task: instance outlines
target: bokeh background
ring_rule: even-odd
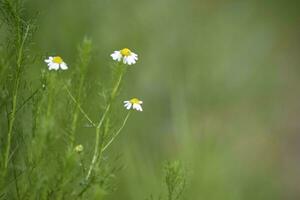
[[[299,87],[300,79],[299,1],[254,0],[250,1],[228,0],[121,0],[26,0],[24,12],[32,16],[37,15],[38,30],[35,35],[33,48],[42,55],[55,54],[61,55],[70,66],[69,74],[76,59],[77,46],[85,36],[92,39],[94,47],[92,64],[88,70],[90,91],[90,96],[97,95],[97,80],[105,79],[108,65],[111,61],[110,53],[127,46],[139,55],[139,63],[131,67],[127,74],[120,100],[136,96],[144,100],[144,112],[133,114],[122,135],[114,145],[110,154],[118,156],[123,167],[117,174],[117,191],[108,198],[115,199],[141,200],[153,194],[158,197],[164,189],[162,168],[165,160],[182,160],[188,172],[188,186],[184,195],[186,199],[233,200],[300,199],[299,183],[300,179],[300,137],[299,133],[300,95]],[[95,119],[100,114],[93,112],[99,105],[94,101],[88,102],[89,97],[83,105]],[[39,79],[40,66],[31,66],[32,79]],[[82,137],[93,137],[93,133],[82,127]]]

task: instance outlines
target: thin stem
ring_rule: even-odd
[[[68,94],[72,100],[78,107],[78,108],[80,111],[89,122],[91,124],[95,127],[96,127],[96,125],[90,118],[87,114],[82,108],[78,102],[75,98],[71,93],[69,89],[65,86],[65,88]]]
[[[17,197],[18,200],[21,199],[20,194],[20,192],[18,184],[18,180],[15,167],[14,166],[13,173],[13,174],[15,186]]]
[[[104,152],[112,143],[121,132],[123,129],[129,117],[131,112],[129,111],[124,120],[121,126],[118,130],[109,141],[102,149],[101,151]]]
[[[4,166],[5,172],[4,170],[4,175],[6,174],[6,170],[8,166],[10,150],[11,146],[12,135],[15,118],[15,116],[17,108],[17,100],[18,92],[20,81],[20,73],[22,62],[23,52],[23,48],[29,32],[29,24],[26,28],[26,32],[25,33],[18,52],[17,62],[17,66],[16,79],[14,86],[14,91],[12,103],[12,111],[10,115],[9,116],[9,124],[7,140],[7,145],[4,158]]]
[[[79,155],[80,165],[82,168],[82,173],[84,174],[86,169],[81,155]]]
[[[16,110],[16,113],[22,109],[23,107],[24,106],[25,106],[27,102],[31,100],[40,90],[41,88],[36,89],[22,104],[21,103],[21,107],[20,105]]]
[[[83,110],[80,106],[79,108],[81,101],[81,96],[82,90],[84,83],[84,73],[82,72],[79,74],[81,75],[80,78],[77,96],[77,103],[73,113],[73,117],[71,127],[71,134],[70,136],[72,140],[71,146],[74,147],[75,138],[75,134],[77,126],[78,116],[79,115],[78,111],[82,112]],[[86,116],[87,116],[87,114],[83,114]],[[70,94],[70,90],[68,93]],[[92,122],[93,126],[96,126],[93,124]],[[74,97],[73,99],[75,99]]]
[[[125,70],[123,69],[121,69],[121,71],[117,81],[113,89],[110,97],[110,101],[107,105],[103,115],[102,116],[96,128],[96,134],[95,132],[96,137],[95,146],[93,157],[87,174],[86,179],[87,180],[88,180],[95,165],[98,159],[102,160],[101,159],[102,153],[102,142],[101,145],[99,145],[100,141],[100,131],[104,121],[111,107],[111,104],[115,98],[119,89],[121,83]],[[120,67],[124,67],[121,65],[117,66]],[[100,146],[100,150],[99,152],[99,148]]]
[[[100,158],[103,153],[112,143],[121,132],[125,126],[130,115],[131,111],[129,111],[124,120],[121,126],[118,130],[106,145],[102,148],[100,153],[99,156]],[[87,190],[87,189],[89,185],[89,183],[87,183],[87,186],[77,195],[80,196]],[[86,180],[88,180],[91,173],[89,169],[88,177],[87,175]],[[97,157],[98,156],[94,157],[97,158]]]
[[[99,156],[99,150],[100,134],[100,129],[107,114],[110,108],[111,104],[108,104],[103,115],[102,116],[102,117],[97,127],[96,128],[96,136],[95,147],[93,157],[87,174],[86,179],[87,180],[88,180],[90,176],[96,162]]]
[[[56,74],[50,72],[47,76],[47,78],[49,82],[47,90],[48,90],[48,100],[47,104],[46,119],[49,122],[50,121],[50,117],[52,109],[52,105],[54,100],[53,99],[53,95],[55,95],[55,88],[53,84],[54,84],[56,76]],[[49,124],[48,122],[47,125],[47,130],[49,125]]]

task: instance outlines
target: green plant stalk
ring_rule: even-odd
[[[20,74],[22,62],[23,52],[24,45],[28,35],[29,29],[29,25],[27,25],[26,30],[26,31],[22,40],[21,44],[19,48],[17,60],[17,69],[16,78],[14,86],[14,90],[12,104],[12,111],[10,115],[9,116],[9,125],[7,139],[7,144],[4,159],[4,175],[5,175],[7,170],[9,159],[10,150],[11,146],[12,134],[15,120],[15,116],[17,109],[17,102],[18,92],[20,81]]]
[[[107,105],[103,115],[102,116],[96,128],[96,134],[95,132],[96,137],[95,146],[93,157],[86,177],[86,180],[88,180],[95,165],[97,161],[97,160],[101,159],[102,153],[102,145],[103,143],[100,144],[100,131],[103,123],[110,109],[111,105],[111,104],[115,98],[119,89],[124,73],[124,70],[122,70],[116,83],[113,89],[111,94],[110,101]],[[99,149],[100,146],[100,151]]]
[[[76,103],[75,108],[73,115],[73,118],[71,128],[71,136],[70,134],[71,140],[71,145],[72,149],[74,147],[75,137],[76,126],[77,124],[79,111],[83,109],[80,107],[79,107],[81,100],[81,95],[84,82],[84,78],[83,73],[80,78],[79,89],[78,88],[77,102],[79,103]],[[94,123],[92,121],[92,124],[90,119],[89,121],[94,127]],[[70,91],[68,91],[68,92],[70,96]],[[74,98],[73,98],[74,100],[76,99]],[[85,116],[87,116],[86,113]]]
[[[53,95],[55,94],[55,90],[53,85],[55,81],[54,81],[56,77],[55,74],[54,74],[50,72],[48,75],[49,80],[47,81],[49,82],[48,87],[48,100],[47,104],[46,119],[47,120],[49,121],[51,113],[53,101]],[[48,123],[47,121],[47,129],[49,128]]]
[[[82,95],[84,87],[85,76],[87,71],[87,68],[91,59],[91,44],[92,46],[91,40],[90,40],[85,37],[83,41],[78,47],[78,51],[79,59],[78,63],[79,71],[79,83],[77,92],[76,97],[77,102],[73,111],[71,126],[70,136],[71,140],[71,149],[75,148],[74,147],[75,139],[75,135],[77,127],[77,124],[79,116],[79,111],[83,112],[82,111],[82,109],[80,106],[82,99]],[[73,98],[74,102],[75,98]],[[96,126],[93,124],[92,122],[93,126]]]
[[[124,120],[122,124],[122,125],[118,130],[109,141],[101,150],[103,152],[107,149],[118,136],[121,132],[125,126],[125,124],[126,124],[131,112],[132,111],[129,111]]]
[[[96,135],[95,147],[93,157],[90,165],[89,168],[86,178],[86,180],[88,180],[90,176],[96,162],[99,157],[101,157],[99,153],[100,133],[100,129],[107,114],[110,109],[111,105],[111,103],[109,103],[106,108],[104,114],[103,114],[101,119],[97,127],[96,126],[96,131],[95,135]],[[101,146],[100,149],[102,148]]]
[[[34,115],[32,128],[32,137],[35,138],[36,134],[38,121],[41,111],[42,108],[41,103],[41,101],[43,100],[39,99],[35,107],[32,108],[34,108],[33,111]]]
[[[121,126],[118,130],[109,141],[102,149],[101,147],[101,153],[100,151],[99,157],[101,157],[104,151],[108,148],[121,132],[125,126],[130,115],[131,111],[129,111],[126,116]],[[89,182],[78,195],[79,196],[81,196],[87,189],[89,185]],[[88,178],[90,177],[86,177]],[[85,179],[87,180],[89,179]]]
[[[43,88],[41,87],[39,88],[38,88],[26,99],[24,101],[16,110],[16,113],[18,113],[30,100],[34,98],[34,96]]]
[[[80,105],[79,103],[71,93],[69,89],[65,86],[65,88],[68,94],[72,100],[77,106],[77,107],[79,110],[89,122],[91,124],[95,127],[96,127],[96,125],[90,118]]]

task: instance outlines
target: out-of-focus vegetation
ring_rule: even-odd
[[[11,132],[13,137],[6,178],[1,177],[0,198],[26,199],[26,191],[36,192],[33,196],[42,198],[70,198],[68,192],[80,193],[85,182],[80,179],[80,161],[89,163],[94,150],[95,132],[79,112],[73,144],[82,144],[85,150],[79,156],[66,147],[66,139],[72,125],[74,104],[62,88],[66,85],[76,94],[80,80],[80,53],[78,46],[86,36],[92,41],[90,56],[83,81],[84,87],[81,103],[92,119],[98,120],[107,102],[104,96],[110,91],[112,62],[110,55],[113,51],[128,47],[139,55],[138,64],[128,67],[120,95],[114,103],[111,119],[106,125],[113,130],[118,128],[126,114],[121,101],[137,96],[144,101],[143,112],[131,115],[122,133],[103,158],[105,165],[96,172],[102,175],[87,191],[82,198],[122,199],[127,200],[156,199],[168,197],[165,177],[176,168],[176,163],[164,174],[163,168],[166,160],[180,160],[186,171],[185,189],[182,194],[183,199],[196,200],[206,199],[211,200],[264,200],[299,199],[300,163],[299,154],[299,135],[300,93],[298,87],[300,80],[299,34],[300,4],[296,1],[184,0],[180,1],[164,0],[147,1],[143,0],[120,1],[98,0],[27,0],[19,4],[21,14],[30,25],[20,64],[17,59],[26,31],[26,26],[16,30],[17,24],[9,26],[5,20],[6,13],[2,13],[0,28],[0,79],[1,86],[0,103],[1,169],[5,169],[6,143],[10,125],[6,118],[11,113],[18,66],[23,67],[16,109],[26,103],[16,114]],[[47,97],[49,90],[41,87],[48,78],[41,70],[48,70],[43,60],[49,55],[61,55],[69,66],[69,70],[57,75],[51,99]],[[60,196],[56,196],[61,188],[68,188]],[[25,101],[38,89],[34,98]],[[79,180],[67,181],[77,175]],[[0,0],[0,2],[12,2],[14,6],[15,1]],[[49,185],[58,182],[62,185]],[[110,127],[111,123],[119,126]],[[69,160],[58,160],[63,157]]]

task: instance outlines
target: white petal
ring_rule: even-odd
[[[143,101],[139,101],[139,104],[143,104]]]
[[[134,57],[128,56],[126,59],[128,65],[131,65],[135,63],[135,62],[133,58]]]
[[[143,111],[141,105],[137,104],[136,109],[136,110],[141,111]]]
[[[129,103],[129,101],[122,101],[125,103]]]
[[[132,56],[137,59],[138,55],[132,52],[131,55]]]
[[[50,70],[55,69],[53,67],[53,63],[48,63],[48,69]]]
[[[138,110],[138,104],[133,104],[133,109],[134,109]]]
[[[131,55],[132,56],[128,56],[127,60],[129,65],[137,63],[136,62],[137,58]]]
[[[133,57],[127,57],[127,61],[130,66],[134,61],[132,58]]]
[[[64,62],[60,64],[60,68],[63,70],[67,70],[68,69],[68,65],[67,67],[66,62],[65,64]]]
[[[123,59],[123,63],[126,64],[128,63],[127,58],[128,57],[124,57]]]
[[[133,58],[131,61],[132,64],[135,64],[136,62],[135,58],[134,60]]]
[[[51,63],[51,65],[52,69],[57,70],[59,69],[59,64],[55,63]]]
[[[50,70],[54,69],[54,68],[51,64],[48,69]]]
[[[124,103],[124,107],[128,108],[129,107],[130,108],[132,104],[128,101],[129,102]]]
[[[49,56],[51,57],[48,57],[48,59],[43,60],[48,63],[53,61],[53,57]]]
[[[113,60],[120,61],[121,61],[122,56],[120,52],[118,51],[114,51],[113,55],[112,53],[111,56],[113,59]]]
[[[131,108],[132,104],[128,104],[126,107],[126,109],[130,110],[129,109]]]

